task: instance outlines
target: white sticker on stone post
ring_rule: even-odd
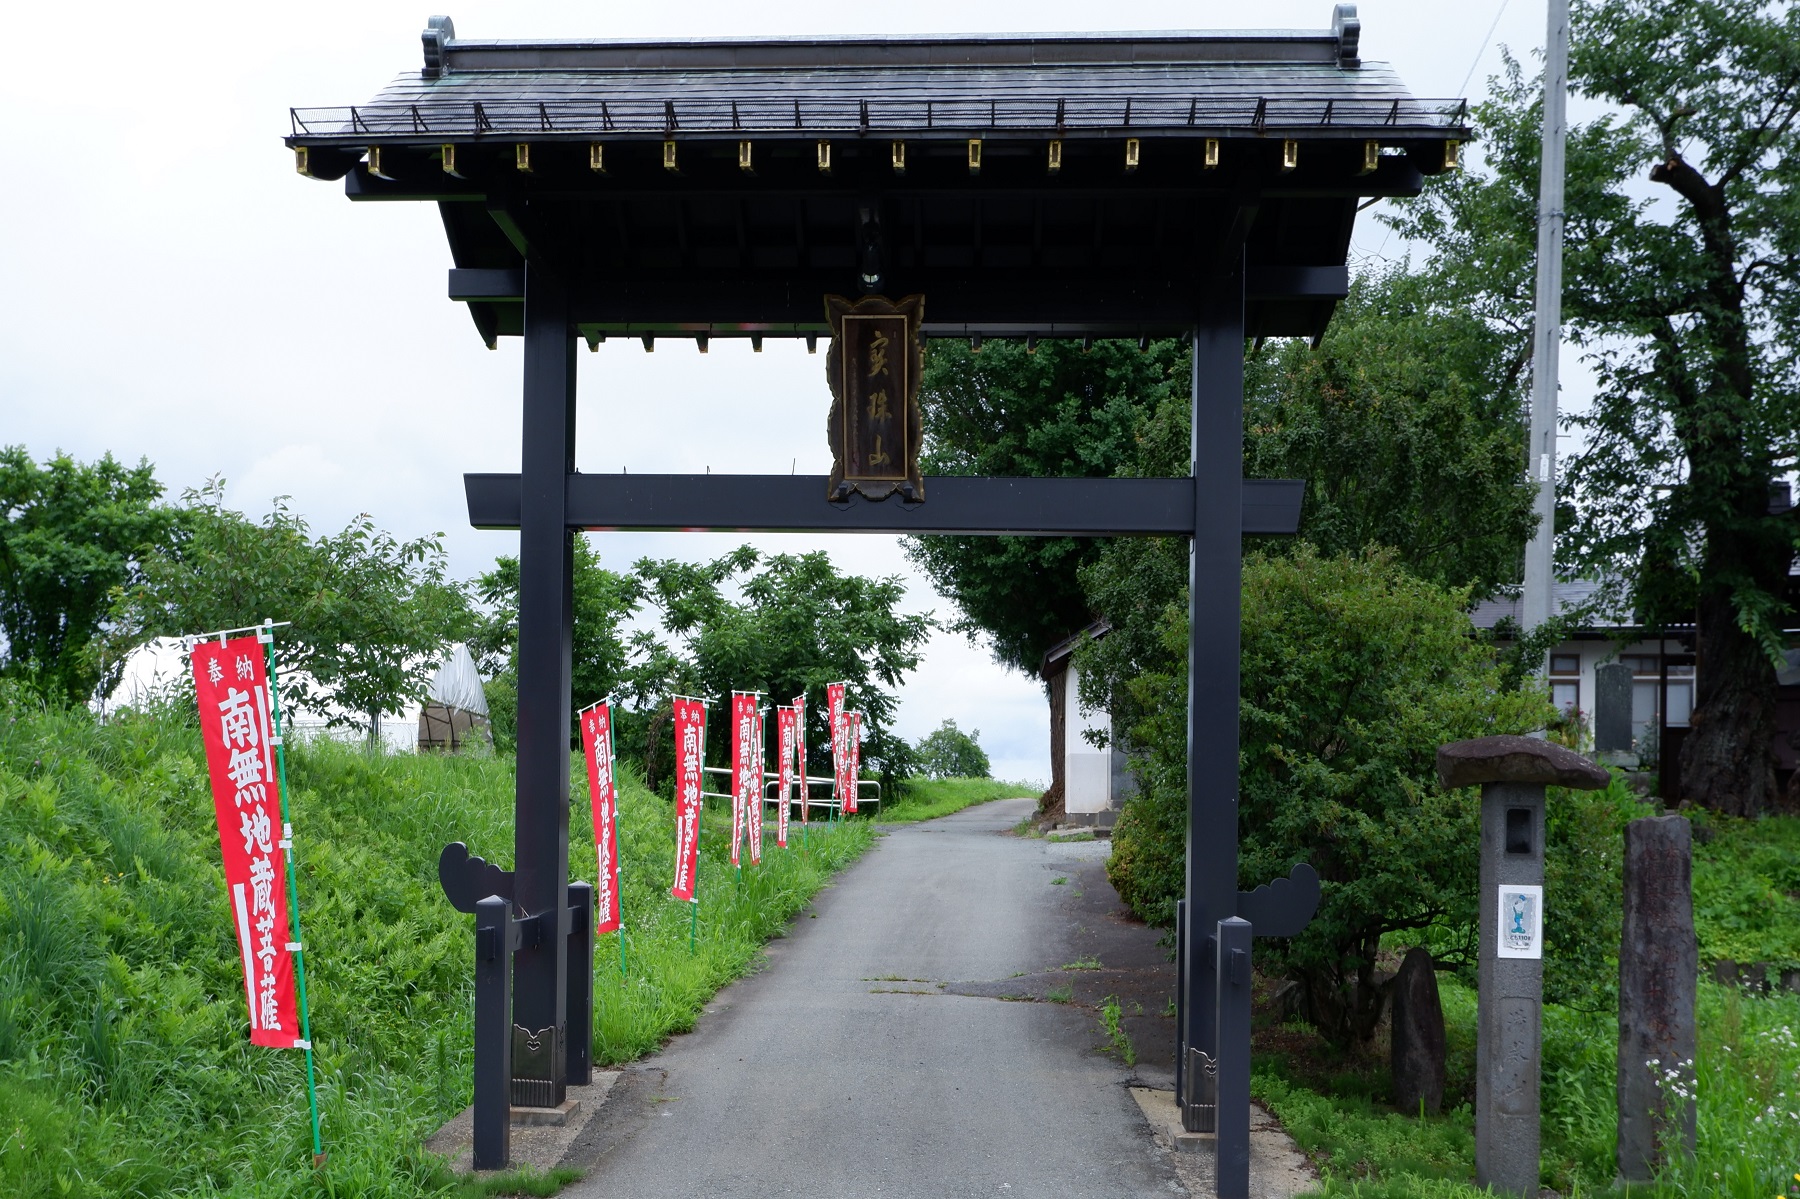
[[[1543,889],[1541,885],[1499,884],[1497,956],[1501,958],[1542,959]]]

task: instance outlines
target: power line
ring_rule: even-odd
[[[1499,7],[1468,71],[1455,93],[1459,97],[1466,95],[1466,90],[1481,59],[1491,44],[1494,33],[1500,20],[1511,0],[1501,0]]]

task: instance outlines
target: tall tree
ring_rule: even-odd
[[[931,342],[920,398],[927,432],[923,457],[927,472],[955,475],[1042,476],[1110,476],[1121,473],[1137,454],[1135,438],[1144,416],[1178,389],[1185,395],[1187,355],[1178,342],[1162,340],[1143,350],[1128,342],[1102,341],[1085,350],[1070,341],[1050,341],[1034,347],[1015,341],[990,342],[978,353],[962,341]],[[1095,615],[1078,579],[1082,569],[1097,558],[1102,542],[1075,538],[926,536],[908,539],[908,555],[959,610],[951,627],[972,637],[984,636],[999,662],[1036,679],[1046,651],[1092,623]],[[1045,801],[1052,804],[1062,795],[1067,673],[1058,673],[1048,684],[1052,777]]]
[[[863,712],[867,741],[864,760],[880,770],[885,788],[910,771],[911,747],[890,729],[899,702],[895,691],[919,662],[919,649],[936,623],[928,614],[903,614],[898,610],[906,592],[899,578],[873,579],[839,573],[823,552],[764,557],[748,545],[711,562],[695,564],[645,558],[634,568],[645,587],[645,600],[660,612],[663,627],[685,651],[675,681],[704,696],[723,698],[733,690],[761,690],[776,704],[803,692],[810,696],[808,745],[821,754],[827,745],[823,703],[826,683],[847,681],[850,706]],[[715,705],[713,744],[726,744],[727,714]]]
[[[447,577],[444,552],[437,536],[401,541],[374,526],[368,514],[356,517],[339,534],[313,538],[305,521],[280,496],[260,523],[223,506],[224,480],[216,478],[205,487],[185,492],[177,529],[168,546],[145,557],[138,581],[121,591],[113,608],[117,643],[127,647],[155,638],[254,625],[265,619],[291,621],[278,635],[285,697],[339,725],[373,724],[373,718],[419,697],[449,643],[468,634],[473,619],[463,587]]]
[[[1135,434],[1143,415],[1176,389],[1186,394],[1185,354],[1177,342],[1157,342],[1146,353],[1129,343],[1103,340],[1085,351],[1076,343],[1049,340],[1032,349],[1017,341],[988,342],[978,353],[959,340],[931,342],[920,395],[926,434],[922,464],[928,473],[955,475],[1041,476],[1113,476],[1136,455]],[[1096,541],[1070,538],[928,536],[909,539],[907,554],[956,605],[959,615],[950,626],[957,631],[986,637],[1000,663],[1035,677],[1044,652],[1094,619],[1076,577],[1097,550]]]
[[[1298,536],[1251,539],[1266,554],[1286,554],[1308,545],[1327,555],[1360,555],[1380,546],[1411,576],[1483,598],[1517,579],[1520,552],[1531,528],[1532,488],[1524,481],[1523,362],[1510,339],[1473,314],[1430,306],[1425,281],[1399,269],[1359,276],[1316,349],[1300,341],[1272,342],[1252,351],[1246,365],[1244,453],[1247,477],[1300,477],[1308,484]],[[1082,572],[1087,603],[1112,626],[1108,637],[1083,651],[1088,698],[1112,711],[1116,727],[1128,728],[1139,720],[1129,680],[1144,670],[1170,669],[1156,626],[1167,608],[1186,605],[1187,553],[1184,539],[1118,539],[1104,546]],[[1183,473],[1189,462],[1189,404],[1184,390],[1164,397],[1138,427],[1133,459],[1123,473],[1154,476]]]
[[[168,535],[174,514],[158,502],[163,492],[147,460],[126,468],[109,454],[88,465],[59,452],[39,466],[20,445],[0,448],[0,635],[0,674],[25,680],[48,697],[76,704],[115,684],[122,664],[119,655],[105,655],[99,642],[112,591],[133,581],[144,554]]]
[[[606,569],[585,534],[574,539],[571,662],[572,709],[576,711],[634,685],[634,680],[624,626],[640,609],[643,592],[642,582],[633,576]],[[494,569],[480,576],[475,585],[476,597],[488,607],[469,643],[479,666],[492,677],[489,686],[490,713],[498,746],[509,749],[516,734],[518,609],[520,578],[518,557],[499,556]],[[618,731],[617,744],[628,751],[636,744],[636,729],[628,725]],[[572,719],[570,733],[573,744],[578,735],[578,727]]]
[[[1770,504],[1771,484],[1792,473],[1800,454],[1800,364],[1792,334],[1800,306],[1800,5],[1749,0],[1577,0],[1572,11],[1571,87],[1606,108],[1595,120],[1569,130],[1564,321],[1600,381],[1593,405],[1569,421],[1586,436],[1567,473],[1581,515],[1558,548],[1562,567],[1608,579],[1621,606],[1633,606],[1654,633],[1671,624],[1695,622],[1699,663],[1693,726],[1680,755],[1683,793],[1730,813],[1764,812],[1772,800],[1775,669],[1792,611],[1788,580],[1800,539],[1800,512]],[[1434,245],[1433,268],[1443,305],[1482,313],[1523,342],[1531,289],[1529,253],[1538,171],[1539,88],[1512,63],[1477,116],[1490,166],[1441,183],[1395,222],[1400,230]]]

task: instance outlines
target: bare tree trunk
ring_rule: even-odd
[[[1070,671],[1066,668],[1051,677],[1046,684],[1050,713],[1051,785],[1040,802],[1040,812],[1051,808],[1064,795],[1064,760],[1066,744],[1067,713],[1066,712]]]
[[[1698,616],[1695,708],[1690,732],[1683,742],[1680,760],[1680,784],[1683,797],[1732,816],[1756,816],[1770,810],[1776,793],[1773,750],[1775,727],[1776,680],[1773,666],[1759,643],[1739,628],[1729,595],[1721,590],[1702,597]]]

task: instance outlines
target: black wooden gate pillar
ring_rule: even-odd
[[[565,1099],[567,1022],[568,843],[570,766],[572,615],[572,535],[567,518],[567,479],[574,466],[576,365],[566,281],[533,261],[525,265],[518,673],[514,878],[515,913],[525,924],[514,961],[512,1103],[517,1106],[554,1107]]]
[[[1187,1102],[1204,1095],[1220,1053],[1241,1050],[1217,1044],[1217,986],[1214,941],[1218,921],[1237,916],[1237,881],[1239,635],[1243,466],[1242,401],[1244,340],[1244,279],[1241,263],[1216,277],[1203,296],[1193,335],[1191,414],[1192,471],[1195,482],[1195,515],[1190,564],[1190,635],[1188,681],[1188,808],[1184,934],[1178,1061],[1185,1124],[1193,1131],[1213,1131],[1213,1107]]]

